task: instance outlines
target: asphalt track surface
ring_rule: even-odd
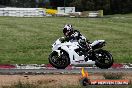
[[[77,73],[81,73],[81,68],[79,69],[0,69],[0,74],[26,74],[24,73],[29,74],[53,74],[51,73],[55,74],[53,73],[67,74]],[[85,68],[85,72],[86,71],[93,73],[105,73],[103,72],[107,73],[111,72],[112,73],[132,73],[132,69],[99,69]]]

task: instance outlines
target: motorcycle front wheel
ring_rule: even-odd
[[[95,51],[96,56],[95,65],[100,68],[102,69],[106,69],[110,68],[113,64],[114,61],[112,56],[108,51],[100,49],[100,50]]]
[[[61,56],[60,55],[59,57],[57,52],[52,52],[49,56],[49,63],[54,67],[58,69],[65,69],[70,63],[70,61],[67,53],[65,52],[62,53]]]

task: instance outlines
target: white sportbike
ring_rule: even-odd
[[[54,67],[58,69],[65,69],[68,65],[81,66],[88,66],[90,64],[94,64],[98,67],[104,69],[110,68],[113,64],[114,61],[112,55],[107,51],[102,49],[102,48],[105,44],[105,40],[96,40],[92,43],[91,43],[88,45],[92,48],[90,50],[86,52],[82,49],[81,50],[79,42],[66,42],[62,43],[61,40],[64,37],[57,39],[53,45],[52,46],[52,51],[50,55],[49,56],[49,63]]]

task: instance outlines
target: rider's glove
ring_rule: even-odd
[[[62,42],[60,43],[64,43],[65,42],[65,38],[63,37],[62,36],[59,40]]]

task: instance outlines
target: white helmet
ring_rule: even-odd
[[[64,36],[67,32],[69,33],[68,36],[73,30],[72,25],[68,24],[66,24],[63,29]]]

